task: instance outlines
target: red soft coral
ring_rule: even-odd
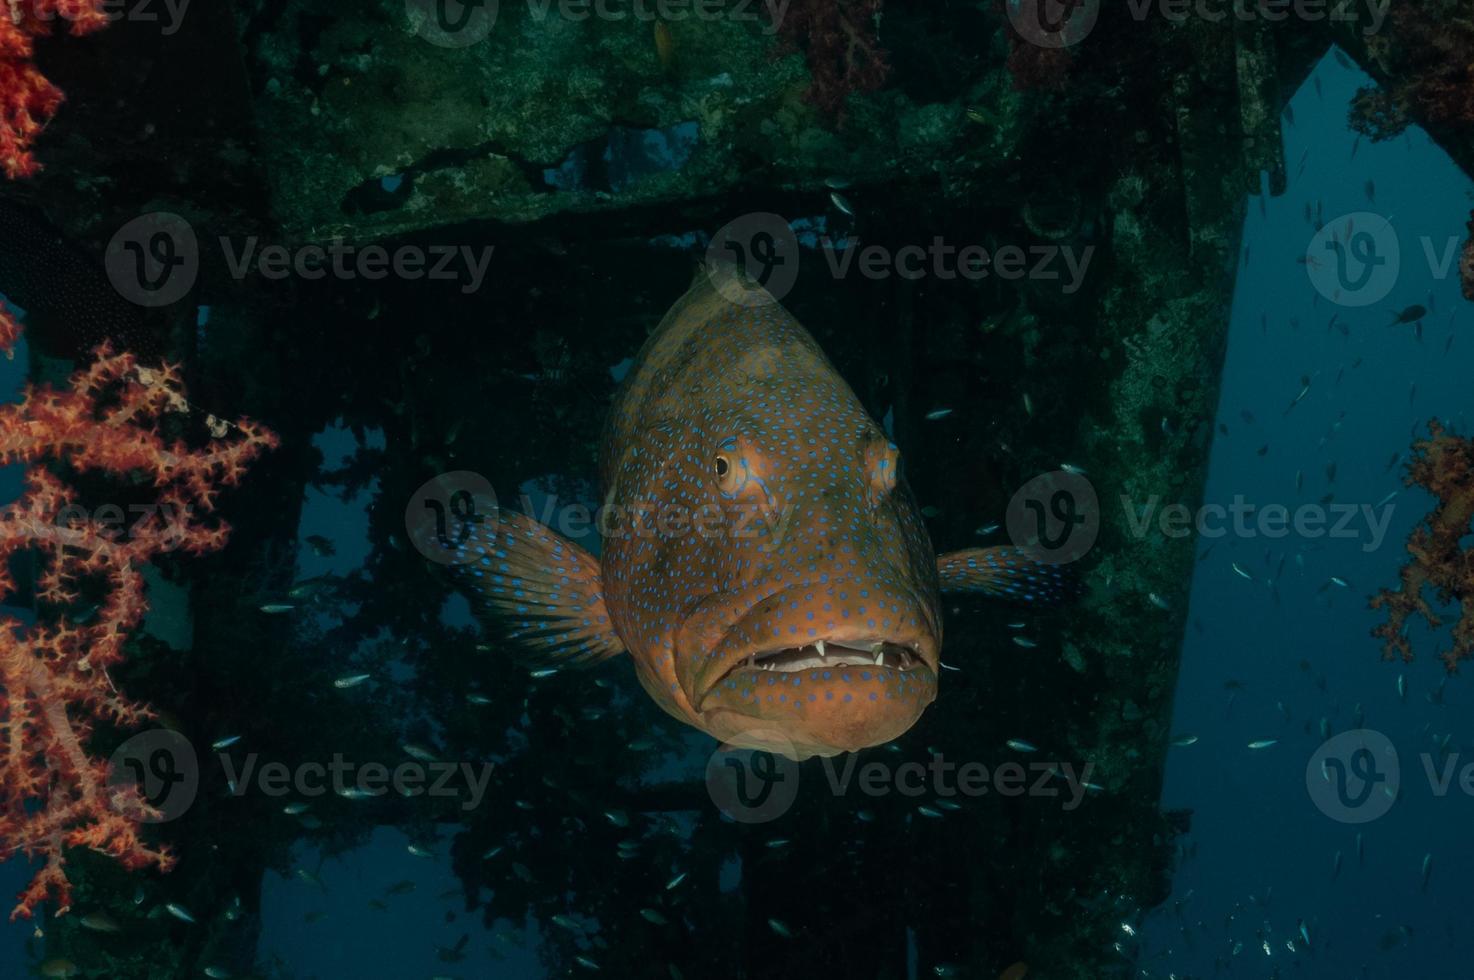
[[[1364,88],[1357,93],[1350,112],[1350,126],[1375,140],[1388,139],[1401,133],[1412,122],[1458,127],[1474,126],[1474,18],[1453,11],[1446,4],[1424,0],[1393,7],[1384,32],[1368,40],[1368,52],[1390,78],[1386,89]]]
[[[50,33],[55,22],[66,23],[73,34],[83,34],[100,28],[108,22],[104,0],[0,0],[4,8],[0,13],[0,169],[11,179],[32,175],[39,167],[32,152],[32,143],[55,113],[64,98],[62,92],[42,75],[33,62],[33,39]]]
[[[850,93],[876,90],[883,84],[889,70],[888,58],[877,37],[882,0],[791,0],[786,14],[775,26],[788,45],[804,49],[812,81],[805,98],[830,115],[842,118],[845,103]]]
[[[1458,602],[1461,616],[1452,633],[1453,645],[1442,657],[1451,672],[1461,660],[1474,656],[1474,549],[1461,547],[1460,540],[1474,528],[1474,441],[1446,433],[1438,420],[1429,421],[1429,439],[1415,442],[1405,484],[1423,486],[1439,500],[1436,506],[1412,532],[1405,546],[1412,559],[1401,568],[1399,589],[1381,591],[1369,601],[1373,609],[1387,609],[1388,621],[1374,628],[1372,634],[1383,640],[1384,658],[1414,659],[1406,633],[1409,617],[1420,614],[1435,630],[1444,624],[1425,599],[1424,587],[1431,587],[1439,603]]]

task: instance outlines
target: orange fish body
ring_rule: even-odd
[[[601,448],[603,555],[598,559],[524,516],[504,511],[487,535],[467,543],[467,577],[520,642],[557,664],[586,664],[628,651],[644,689],[669,714],[731,745],[769,749],[790,757],[829,756],[890,741],[910,728],[936,696],[941,643],[940,588],[1008,595],[1023,584],[1042,595],[1058,576],[1013,548],[975,549],[937,558],[899,466],[898,450],[875,423],[805,329],[766,292],[727,268],[700,276],[647,339],[614,402]]]

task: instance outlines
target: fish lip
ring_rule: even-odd
[[[939,671],[939,650],[928,638],[898,639],[871,632],[843,631],[830,636],[819,637],[802,644],[779,647],[773,645],[736,647],[722,653],[722,671],[711,671],[709,680],[704,678],[694,702],[698,712],[704,711],[707,699],[724,680],[750,669],[756,674],[772,672],[756,665],[764,658],[791,658],[779,674],[835,667],[845,662],[857,667],[876,666],[904,671],[929,671],[933,679]],[[825,644],[824,662],[813,662],[819,641]],[[865,654],[873,655],[878,644],[883,663],[877,665]]]

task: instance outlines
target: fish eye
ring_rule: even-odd
[[[719,452],[714,457],[712,464],[712,471],[717,488],[722,492],[728,494],[735,493],[740,487],[741,480],[739,476],[737,460],[732,454],[725,452]]]

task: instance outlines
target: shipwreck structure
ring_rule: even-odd
[[[1092,0],[1060,5],[1055,24],[1021,16],[1033,3],[954,6],[892,0],[793,0],[783,23],[743,4],[706,18],[540,15],[536,5],[467,5],[454,23],[434,3],[240,0],[192,7],[179,24],[124,18],[87,37],[43,41],[38,59],[69,99],[37,148],[41,173],[0,187],[0,291],[24,309],[36,377],[110,339],[139,355],[177,360],[202,410],[258,418],[281,438],[227,509],[233,544],[197,566],[170,566],[172,632],[141,634],[116,680],[198,743],[240,732],[289,761],[326,742],[382,759],[432,732],[443,757],[498,759],[492,803],[469,815],[423,801],[327,805],[307,827],[269,800],[230,797],[218,767],[204,766],[197,804],[157,831],[180,860],[171,874],[142,879],[85,852],[71,861],[76,909],[144,884],[150,903],[179,902],[204,926],[140,919],[121,942],[52,918],[45,940],[58,956],[110,963],[115,976],[192,976],[209,962],[252,971],[261,875],[300,841],[345,850],[381,823],[452,843],[469,916],[549,918],[572,907],[601,923],[602,946],[550,938],[542,954],[559,970],[586,954],[612,976],[905,977],[911,963],[991,977],[1022,961],[1041,978],[1127,976],[1133,960],[1119,927],[1163,900],[1183,814],[1161,813],[1159,794],[1193,555],[1190,541],[1130,535],[1120,495],[1197,503],[1204,483],[1244,210],[1252,195],[1285,191],[1281,109],[1314,63],[1336,44],[1378,81],[1361,119],[1372,137],[1416,121],[1467,169],[1474,170],[1469,52],[1471,27],[1451,1],[1404,2],[1374,37],[1345,22],[1165,16]],[[1067,461],[1085,469],[1099,496],[1097,541],[1079,563],[1082,598],[1038,618],[1037,649],[1007,644],[1007,612],[965,605],[949,611],[943,696],[890,757],[925,759],[931,752],[1001,764],[1006,740],[1027,734],[1047,757],[1093,767],[1089,799],[1070,812],[1052,798],[983,796],[931,820],[904,797],[861,803],[829,792],[817,767],[780,823],[747,826],[722,819],[699,779],[649,783],[639,741],[674,747],[680,736],[610,667],[610,687],[529,679],[442,617],[450,584],[405,541],[404,502],[438,473],[474,469],[508,498],[534,481],[585,498],[614,373],[685,285],[710,234],[749,213],[777,213],[801,231],[803,269],[786,299],[877,418],[887,417],[939,546],[964,546],[1004,514],[1015,488]],[[308,488],[372,499],[365,571],[332,584],[328,623],[259,614],[260,598],[291,590],[301,508]],[[934,242],[1091,257],[1080,277],[838,274],[824,237],[900,249]],[[300,274],[263,250],[491,248],[486,278],[474,289],[429,277]],[[165,214],[193,230],[194,278],[168,303],[129,294],[109,273],[109,245],[128,223]],[[332,678],[366,662],[408,661],[415,678],[360,705],[333,698]],[[325,461],[313,438],[331,426],[364,436],[347,462]],[[741,883],[724,891],[721,868],[736,859]],[[641,903],[663,910],[664,927],[636,914]],[[954,409],[944,425],[922,423],[939,406]]]

